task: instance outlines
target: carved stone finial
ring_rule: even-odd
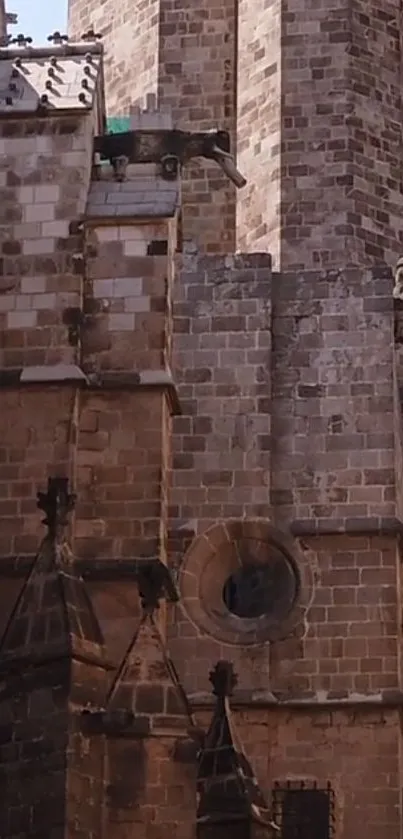
[[[32,44],[33,40],[32,38],[21,33],[19,33],[16,37],[11,40],[11,43],[16,45],[17,46],[24,47],[28,46]]]
[[[165,580],[163,574],[163,570],[156,562],[155,565],[145,565],[143,569],[140,566],[137,577],[138,587],[142,607],[144,612],[151,613],[159,608],[159,602],[164,592],[164,586]]]
[[[209,679],[213,687],[213,694],[219,698],[230,697],[238,681],[231,662],[225,661],[219,661],[216,665],[214,669],[210,672]]]
[[[177,602],[179,598],[169,570],[160,560],[155,559],[150,561],[144,560],[139,560],[137,570],[136,577],[141,604],[144,611],[150,614],[159,608],[159,602],[164,596],[171,602]]]
[[[76,500],[76,496],[68,491],[69,480],[66,478],[57,477],[48,479],[47,493],[37,492],[37,505],[39,509],[44,511],[46,516],[42,523],[47,525],[49,529],[49,533],[53,536],[67,525],[67,516],[73,510]]]
[[[81,39],[82,40],[88,42],[95,41],[99,40],[103,38],[103,34],[95,32],[94,27],[90,27],[90,29],[86,32],[82,34]]]
[[[67,43],[69,39],[67,34],[62,34],[58,31],[57,30],[47,37],[48,42],[51,42],[56,45],[60,45],[64,43]]]

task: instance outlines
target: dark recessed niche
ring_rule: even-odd
[[[292,609],[298,593],[298,581],[294,568],[284,555],[277,554],[266,564],[259,564],[251,563],[241,566],[232,574],[228,578],[224,585],[222,594],[224,602],[229,612],[243,619],[256,619],[264,617],[279,620],[284,619]]]

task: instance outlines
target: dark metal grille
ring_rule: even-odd
[[[281,830],[281,839],[333,839],[334,833],[334,793],[329,783],[324,787],[318,787],[315,783],[311,785],[304,782],[291,782],[281,783],[277,782],[274,786],[273,793],[273,819]]]

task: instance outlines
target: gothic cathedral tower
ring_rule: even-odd
[[[316,3],[281,0],[206,0],[200,5],[191,1],[152,0],[142,3],[123,2],[118,11],[113,0],[69,0],[70,33],[79,35],[91,26],[103,33],[106,51],[105,72],[108,111],[113,117],[128,113],[130,106],[150,92],[156,95],[161,106],[171,106],[175,123],[185,129],[206,130],[219,126],[230,131],[240,168],[249,182],[247,188],[235,198],[233,188],[220,189],[217,197],[217,171],[198,168],[190,174],[184,201],[185,232],[207,252],[252,251],[270,251],[276,268],[319,269],[367,266],[384,261],[391,264],[400,255],[401,208],[399,178],[401,159],[400,75],[401,71],[401,0],[363,2],[356,0]]]
[[[43,48],[27,36],[7,39],[5,10],[0,2],[0,450],[0,745],[0,835],[6,839],[51,835],[55,839],[166,839],[239,839],[353,839],[365,829],[366,839],[403,839],[401,712],[403,708],[401,535],[403,531],[402,264],[392,277],[402,249],[402,0],[120,0],[69,0],[69,36],[52,34]],[[46,513],[46,536],[38,547],[38,508]]]

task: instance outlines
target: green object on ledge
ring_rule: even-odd
[[[130,129],[130,116],[121,116],[119,117],[108,117],[106,121],[106,134],[115,134],[128,132]],[[103,160],[98,164],[101,166],[109,166],[109,160]]]
[[[121,116],[119,117],[109,117],[106,122],[107,126],[107,133],[111,134],[124,133],[130,131],[130,116]]]

